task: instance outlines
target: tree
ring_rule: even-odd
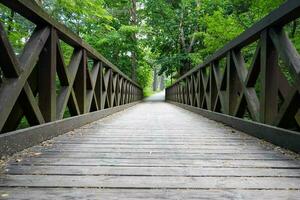
[[[130,17],[130,24],[133,26],[138,26],[137,11],[137,4],[136,0],[131,0]],[[131,78],[134,80],[136,80],[137,61],[137,54],[135,50],[131,51]],[[132,40],[132,42],[136,44],[137,43],[137,39],[136,34],[134,31],[131,36]]]
[[[178,77],[182,75],[192,68],[203,62],[206,58],[252,25],[284,2],[284,0],[251,0],[247,1],[241,0],[180,0],[176,1],[158,0],[144,0],[145,8],[144,18],[151,31],[148,36],[149,38],[148,43],[151,47],[153,52],[157,52],[159,55],[157,61],[162,67],[160,73],[164,72],[170,76]]]
[[[64,24],[80,36],[109,60],[134,80],[143,82],[141,76],[145,78],[145,75],[140,72],[147,73],[147,77],[152,77],[147,67],[151,69],[144,61],[143,45],[141,45],[137,35],[140,31],[138,16],[137,0],[128,1],[110,0],[56,0],[54,1],[44,1],[42,7],[53,17]],[[140,66],[142,69],[138,70]]]
[[[152,85],[151,80],[162,74],[175,79],[201,63],[210,55],[227,43],[284,2],[284,0],[167,0],[55,0],[48,1],[41,0],[34,0],[53,17],[76,33],[125,73],[144,87]],[[4,26],[8,31],[9,37],[18,55],[33,29],[34,25],[9,9],[2,6],[0,15]],[[300,49],[300,43],[298,25],[297,20],[286,27],[297,48]],[[72,48],[62,42],[63,51],[67,58],[72,52]]]

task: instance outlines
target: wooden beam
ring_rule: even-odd
[[[39,78],[38,84],[39,96],[38,101],[39,99],[39,106],[46,122],[56,121],[56,69],[57,57],[56,59],[57,53],[57,42],[58,38],[57,37],[56,30],[52,28],[51,31],[50,36],[47,41],[43,50],[41,53],[37,66],[39,68],[38,73],[39,71],[38,80]]]
[[[278,95],[278,55],[274,46],[269,36],[267,31],[264,31],[261,36],[261,79],[260,110],[260,122],[268,124],[272,124],[272,122],[278,111],[278,101],[277,103]]]
[[[30,39],[26,45],[22,54],[20,58],[20,68],[23,72],[20,74],[19,78],[13,78],[9,79],[1,85],[0,92],[0,114],[1,112],[0,121],[0,129],[1,131],[18,97],[34,67],[34,64],[37,62],[39,55],[43,48],[47,40],[50,33],[49,27],[42,28],[38,27],[34,32]]]

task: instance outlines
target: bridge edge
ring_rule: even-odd
[[[172,104],[181,108],[203,116],[207,118],[227,125],[235,129],[243,132],[247,134],[263,140],[292,151],[300,154],[300,147],[299,143],[300,139],[300,134],[297,132],[268,125],[252,121],[248,121],[235,117],[202,109],[184,104],[179,103],[172,101],[168,100],[165,102]]]
[[[109,116],[116,113],[127,109],[141,102],[140,100],[135,102],[131,103],[120,106],[115,107],[97,111],[73,117],[40,125],[7,133],[0,135],[0,157],[10,156],[25,149],[36,145],[42,142],[53,138],[66,133],[75,129]]]

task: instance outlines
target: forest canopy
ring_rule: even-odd
[[[144,88],[151,86],[155,76],[164,74],[170,84],[170,79],[175,79],[182,75],[192,68],[203,62],[206,58],[262,18],[282,4],[285,0],[167,0],[35,0],[41,7],[54,18],[65,25],[82,38],[130,77],[135,80]],[[34,26],[17,14],[1,5],[1,19],[17,53],[21,49]],[[297,30],[297,22],[293,22],[290,33],[293,36]],[[67,58],[71,53],[71,49],[64,43],[64,51]]]

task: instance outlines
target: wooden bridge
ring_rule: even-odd
[[[4,160],[0,177],[0,199],[300,199],[300,162],[299,158],[300,146],[300,59],[298,51],[283,29],[286,25],[300,17],[300,0],[290,0],[214,54],[203,64],[195,68],[179,79],[163,93],[158,94],[143,101],[142,89],[96,51],[65,27],[53,20],[30,0],[0,0],[1,3],[33,22],[36,26],[22,53],[16,57],[4,29],[0,24],[0,131],[0,154]],[[69,66],[66,65],[60,45],[60,40],[75,48]],[[254,43],[256,47],[250,66],[246,66],[242,49]],[[31,127],[23,129],[17,128],[24,115]],[[66,109],[72,117],[65,117]]]

